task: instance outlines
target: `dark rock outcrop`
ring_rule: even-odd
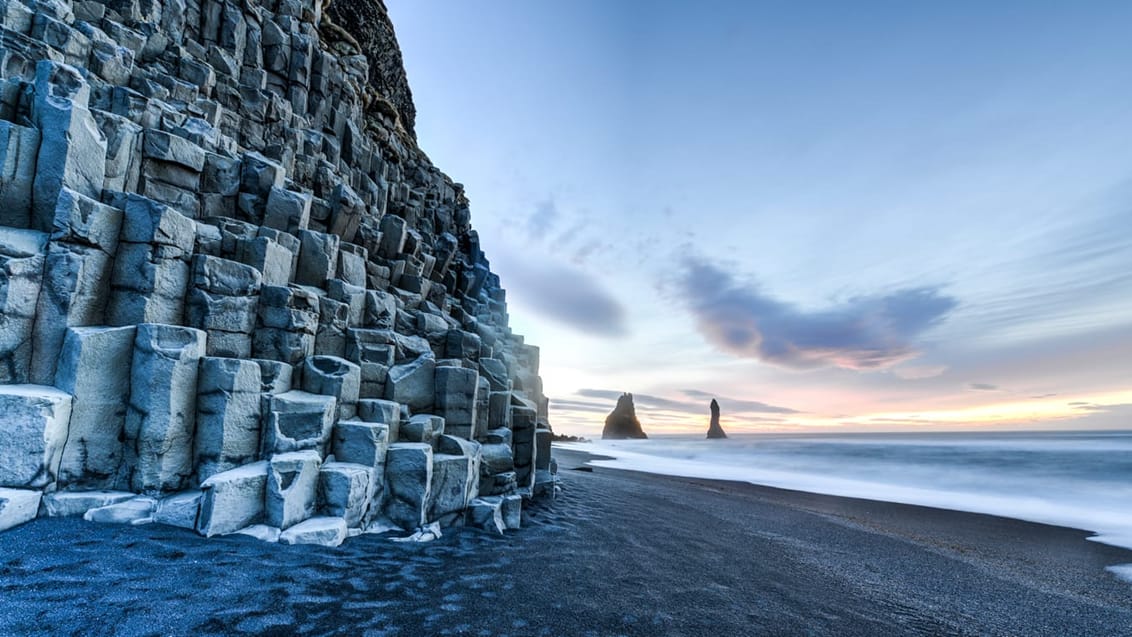
[[[408,134],[415,140],[415,107],[394,29],[383,0],[331,0],[326,10],[326,16],[332,23],[323,22],[323,30],[340,28],[349,34],[369,63],[369,84],[376,92],[368,109],[386,110],[390,108],[396,112],[400,123]]]
[[[713,399],[710,404],[711,419],[709,428],[707,435],[707,439],[724,439],[728,437],[720,425],[720,409],[717,401]]]
[[[643,431],[640,423],[636,416],[632,394],[626,393],[619,398],[616,406],[606,419],[602,435],[602,439],[647,439],[647,435]]]

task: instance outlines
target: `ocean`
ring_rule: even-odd
[[[846,434],[737,434],[725,440],[707,440],[701,435],[659,435],[647,440],[565,443],[563,447],[613,458],[591,462],[596,466],[680,476],[731,480],[817,493],[919,505],[995,515],[1092,531],[1092,540],[1132,550],[1132,431],[1098,432],[1001,432]],[[1123,577],[1132,576],[1132,568],[1112,569]]]

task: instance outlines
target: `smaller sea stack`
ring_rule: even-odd
[[[717,401],[713,399],[710,404],[710,410],[711,416],[709,429],[707,435],[707,439],[724,439],[728,437],[720,425],[720,409]]]
[[[647,435],[643,431],[640,423],[636,417],[632,394],[624,392],[619,399],[616,406],[606,419],[601,439],[647,439]]]

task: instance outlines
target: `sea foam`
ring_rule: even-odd
[[[1132,550],[1132,432],[1012,432],[1008,433],[787,435],[736,435],[727,440],[706,440],[698,436],[656,436],[648,440],[567,443],[560,446],[610,458],[590,461],[595,466],[678,476],[738,481],[795,490],[995,515],[1095,532],[1092,540]],[[1132,577],[1131,565],[1111,569],[1122,578]]]

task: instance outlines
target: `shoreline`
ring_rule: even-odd
[[[446,529],[442,538],[426,544],[395,543],[375,536],[354,537],[338,548],[272,545],[237,535],[203,540],[190,531],[157,525],[135,527],[89,523],[73,518],[40,519],[0,534],[0,635],[354,635],[740,635],[1132,635],[1132,588],[1103,570],[1108,565],[1132,562],[1132,552],[1084,540],[1083,531],[985,515],[789,491],[771,487],[598,468],[577,471],[589,454],[556,450],[563,490],[557,499],[524,510],[524,528],[499,537],[469,528]]]
[[[949,512],[985,515],[1056,527],[1078,530],[1088,534],[1088,541],[1132,551],[1132,529],[1127,521],[1115,521],[1100,514],[1111,510],[1093,503],[1092,509],[1073,508],[1073,502],[1044,501],[1037,508],[1032,504],[1018,506],[1018,502],[1029,502],[1029,494],[981,493],[937,489],[919,484],[902,485],[840,475],[829,476],[813,470],[767,476],[726,462],[706,471],[704,462],[685,462],[683,458],[628,448],[607,451],[603,449],[587,449],[594,441],[555,443],[555,452],[586,454],[595,467],[661,476],[744,484],[805,495],[818,495],[870,502],[908,505]],[[1132,563],[1122,577],[1132,585]],[[671,461],[661,469],[656,465]],[[1057,508],[1066,503],[1069,509]]]

